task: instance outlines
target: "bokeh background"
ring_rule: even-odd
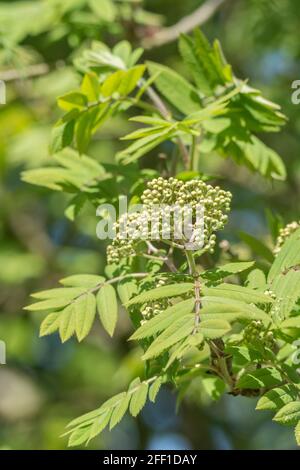
[[[7,365],[0,367],[0,449],[66,449],[66,440],[60,437],[66,424],[73,418],[100,405],[104,400],[127,386],[130,380],[142,371],[138,351],[126,342],[131,325],[122,311],[116,337],[113,341],[97,326],[85,342],[79,345],[74,341],[61,345],[57,336],[38,339],[39,313],[30,314],[21,310],[28,302],[30,292],[54,286],[59,278],[74,273],[102,273],[104,264],[104,248],[95,236],[96,219],[93,207],[85,209],[75,223],[68,222],[64,213],[68,196],[22,183],[20,173],[24,170],[49,164],[48,147],[51,127],[59,115],[56,105],[57,96],[77,86],[79,78],[72,67],[72,60],[93,38],[112,44],[125,38],[138,45],[155,30],[175,23],[204,3],[200,0],[33,0],[0,2],[0,78],[7,82],[7,104],[0,106],[0,337],[7,345]],[[300,107],[291,103],[291,83],[300,77],[300,9],[298,0],[225,0],[215,14],[202,27],[210,39],[218,37],[237,76],[249,79],[252,86],[262,89],[266,97],[279,103],[290,120],[282,132],[266,137],[266,142],[282,155],[288,170],[287,182],[271,184],[221,159],[204,162],[202,169],[224,178],[234,195],[234,207],[225,236],[232,242],[234,248],[245,257],[252,255],[239,238],[238,231],[243,230],[269,242],[266,210],[274,208],[286,223],[299,218],[300,168]],[[155,406],[147,405],[137,421],[128,416],[112,433],[104,433],[90,444],[91,449],[291,449],[295,447],[292,430],[272,423],[267,412],[254,412],[255,400],[225,397],[215,405],[195,381],[187,399],[176,414],[176,396],[170,389],[162,389]],[[100,161],[112,162],[118,145],[117,138],[127,132],[126,120],[118,119],[101,130],[88,152]],[[171,66],[184,73],[175,42],[145,51],[145,57]]]

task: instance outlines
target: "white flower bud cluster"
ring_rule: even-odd
[[[185,182],[173,178],[165,179],[160,177],[149,182],[141,197],[143,207],[142,211],[126,215],[127,228],[127,239],[121,239],[121,228],[125,221],[124,216],[116,225],[116,237],[108,248],[108,262],[118,262],[122,257],[134,256],[138,242],[142,240],[167,240],[174,241],[182,245],[191,242],[196,246],[200,246],[207,251],[213,252],[216,242],[216,236],[214,232],[223,228],[228,218],[226,214],[230,209],[231,193],[223,190],[218,187],[213,187],[200,180],[193,180]],[[192,238],[187,238],[185,232],[179,237],[176,223],[177,219],[183,220],[188,213],[189,220],[188,231],[192,234]],[[199,208],[203,208],[203,220],[199,220]]]
[[[278,238],[277,238],[275,247],[273,251],[273,252],[276,256],[280,251],[287,238],[297,230],[300,226],[300,220],[299,222],[293,221],[285,226],[284,228],[280,229]]]
[[[268,289],[264,291],[264,294],[270,297],[274,300],[276,300],[277,296],[276,295],[272,290]]]
[[[274,337],[273,332],[269,331],[264,331],[264,326],[262,321],[258,320],[259,321],[253,321],[246,326],[243,333],[243,337],[245,342],[250,345],[254,342],[258,341],[264,346],[268,348],[273,349],[275,345],[275,341]]]
[[[107,246],[107,255],[108,263],[118,263],[121,259],[134,256],[136,255],[136,248],[139,241],[136,237],[135,231],[133,227],[140,217],[140,213],[131,213],[127,214],[124,214],[114,226],[116,231],[116,235],[111,245]],[[126,237],[122,236],[122,228],[125,224],[129,226],[126,230]]]

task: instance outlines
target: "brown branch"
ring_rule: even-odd
[[[191,31],[196,27],[201,25],[210,19],[225,1],[226,0],[208,0],[203,4],[191,14],[183,18],[177,23],[169,27],[164,28],[158,31],[151,36],[147,38],[145,38],[142,44],[144,48],[149,49],[154,47],[158,47],[171,42],[177,39],[181,33],[187,33]]]

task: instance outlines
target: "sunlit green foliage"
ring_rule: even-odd
[[[110,274],[107,279],[85,275],[62,281],[65,287],[33,294],[39,301],[26,308],[32,311],[43,310],[50,312],[41,325],[41,335],[48,335],[58,330],[63,343],[75,334],[80,342],[90,332],[97,310],[105,330],[112,336],[117,322],[117,299],[114,285],[125,279],[135,283],[136,288],[128,293],[126,302],[119,296],[134,322],[136,330],[130,340],[138,340],[144,350],[145,376],[134,380],[127,392],[122,392],[106,402],[98,409],[71,422],[69,445],[78,445],[91,440],[107,426],[113,428],[128,411],[135,417],[145,405],[148,395],[153,401],[160,384],[168,382],[185,390],[195,374],[204,378],[209,373],[221,380],[223,393],[247,396],[261,396],[274,390],[283,391],[290,401],[282,406],[277,401],[274,420],[283,424],[297,424],[299,417],[299,377],[290,357],[280,358],[281,351],[293,343],[299,332],[298,248],[300,232],[296,230],[283,245],[275,258],[267,247],[246,234],[241,235],[247,243],[265,257],[269,265],[264,283],[260,286],[260,272],[250,263],[243,266],[239,263],[217,267],[216,272],[200,268],[202,256],[214,250],[210,244],[199,252],[191,251],[171,240],[171,251],[166,250],[164,236],[160,240],[160,247],[145,244],[141,252],[125,251],[116,265],[108,265]],[[205,148],[222,156],[230,156],[238,163],[271,179],[285,179],[286,173],[282,159],[253,134],[259,132],[277,132],[286,121],[279,107],[263,98],[261,94],[236,78],[225,60],[217,41],[212,47],[198,29],[193,37],[181,36],[179,48],[192,78],[191,83],[166,66],[150,62],[137,65],[141,50],[132,51],[130,43],[123,41],[111,50],[101,43],[96,43],[74,62],[83,74],[81,87],[58,98],[59,107],[65,112],[53,130],[51,148],[61,166],[26,171],[23,176],[26,181],[57,190],[67,190],[76,194],[72,201],[74,218],[86,200],[95,204],[101,201],[114,202],[114,198],[104,193],[108,183],[115,187],[127,166],[134,168],[136,181],[127,190],[136,200],[149,198],[136,183],[140,177],[137,162],[150,151],[169,141],[179,148],[177,162],[166,164],[166,177],[175,176],[180,168],[190,172],[184,178],[188,181],[202,177],[197,171],[199,158],[206,158]],[[136,108],[144,111],[130,120],[143,125],[122,139],[135,141],[116,155],[118,166],[113,174],[105,164],[101,166],[82,153],[87,152],[92,137],[106,121],[121,113],[133,112]],[[249,281],[236,283],[224,282],[230,275],[248,270]],[[135,272],[135,258],[145,258],[143,271]],[[162,261],[157,268],[146,263],[149,252],[153,260]],[[213,207],[207,205],[205,217],[213,218]],[[155,303],[156,308],[145,316],[144,310]],[[70,146],[77,150],[78,154],[63,149]],[[164,285],[152,288],[164,278]],[[181,194],[176,186],[175,200]],[[163,182],[157,179],[151,188]],[[180,260],[180,250],[187,260]]]

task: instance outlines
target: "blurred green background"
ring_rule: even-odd
[[[38,339],[39,317],[22,311],[31,292],[54,286],[59,278],[74,273],[102,273],[104,264],[104,246],[96,239],[95,230],[97,221],[93,207],[86,208],[74,224],[67,220],[64,211],[68,199],[66,195],[45,190],[20,182],[21,170],[49,164],[48,147],[51,127],[59,115],[56,105],[57,96],[75,87],[80,78],[72,67],[72,61],[91,39],[102,40],[111,45],[125,38],[137,45],[162,26],[174,24],[204,2],[200,0],[94,0],[34,0],[0,2],[0,78],[7,83],[7,105],[0,105],[0,284],[0,338],[7,344],[7,365],[0,367],[0,449],[66,449],[66,440],[60,437],[66,424],[73,418],[100,405],[105,399],[127,386],[130,380],[142,371],[138,351],[126,342],[131,327],[125,313],[121,311],[117,334],[113,341],[97,326],[86,341],[79,345],[72,340],[62,346],[56,336]],[[216,13],[202,27],[210,39],[218,37],[237,76],[250,79],[251,85],[262,89],[266,97],[280,104],[290,121],[280,134],[268,136],[267,143],[282,155],[288,170],[287,182],[271,184],[226,160],[203,162],[203,170],[220,175],[234,195],[233,209],[225,235],[233,244],[234,249],[245,257],[252,255],[238,238],[238,230],[244,230],[269,241],[265,210],[275,208],[286,223],[299,218],[300,168],[299,150],[300,126],[300,107],[291,103],[291,83],[300,77],[300,9],[298,0],[225,0]],[[290,449],[294,447],[293,431],[272,423],[268,414],[254,412],[255,400],[227,397],[214,405],[195,381],[187,400],[176,415],[176,395],[167,388],[161,391],[156,405],[147,405],[137,421],[127,416],[113,432],[104,434],[89,445],[95,449]],[[112,161],[118,145],[117,138],[126,133],[126,120],[118,119],[101,130],[88,152],[101,161]],[[171,66],[184,73],[175,42],[145,51],[145,57]]]

